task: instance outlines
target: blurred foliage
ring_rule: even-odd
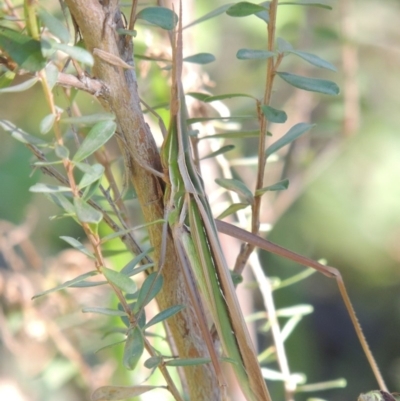
[[[337,66],[338,74],[312,69],[312,76],[336,80],[343,91],[341,96],[332,98],[295,92],[284,81],[276,83],[273,106],[285,110],[288,115],[302,116],[317,124],[317,128],[291,148],[291,163],[284,165],[279,161],[267,167],[266,184],[277,182],[283,167],[295,189],[287,198],[283,195],[266,200],[264,220],[275,222],[268,238],[281,245],[314,258],[323,257],[342,272],[362,325],[391,391],[400,390],[400,349],[397,342],[400,329],[400,186],[399,134],[400,118],[397,89],[400,61],[398,19],[400,15],[400,3],[396,0],[382,2],[375,0],[352,1],[345,14],[341,10],[346,0],[338,0],[330,13],[317,8],[282,6],[278,18],[278,34],[300,49],[319,55]],[[0,372],[0,397],[12,400],[74,400],[87,398],[87,385],[93,369],[97,382],[117,378],[122,385],[129,375],[116,364],[116,357],[121,358],[121,349],[116,347],[94,355],[95,350],[104,344],[97,331],[106,321],[92,320],[78,312],[82,306],[93,303],[89,297],[107,297],[108,293],[82,292],[73,289],[34,303],[29,300],[37,292],[89,270],[88,261],[59,240],[59,235],[82,236],[79,226],[71,220],[48,220],[56,209],[40,194],[33,194],[27,191],[38,179],[39,173],[30,174],[32,158],[28,150],[1,132],[0,161],[0,267],[1,325]],[[311,303],[315,309],[296,330],[288,342],[288,357],[293,372],[304,372],[311,383],[345,377],[347,388],[318,393],[318,397],[331,400],[356,400],[359,393],[374,389],[375,383],[333,282],[319,275],[314,275],[305,282],[275,293],[278,307],[304,303]],[[261,97],[265,72],[263,62],[236,60],[236,52],[241,47],[265,48],[264,24],[254,18],[232,19],[223,15],[189,29],[191,52],[211,52],[216,55],[217,61],[201,68],[208,75],[202,77],[213,94],[236,92]],[[34,87],[22,94],[0,94],[0,118],[6,118],[33,135],[39,135],[39,123],[47,113],[40,89]],[[346,132],[343,119],[346,112],[344,99],[350,84],[343,71],[343,46],[350,43],[356,55],[355,77],[359,96],[358,128]],[[140,88],[149,104],[164,104],[168,96],[168,87],[158,66],[138,61],[138,70],[142,77],[151,76]],[[263,253],[264,269],[269,276],[289,277],[300,270],[292,263]],[[153,46],[159,40],[153,32],[141,26],[137,39],[137,53],[151,52],[165,55],[165,48]],[[225,101],[234,116],[253,113],[251,101],[241,98]],[[237,146],[232,157],[248,157],[256,155],[256,141],[251,139],[241,144],[228,140]],[[301,59],[288,57],[282,68],[299,73],[310,70]],[[193,5],[198,18],[225,1],[206,0]],[[240,166],[234,172],[252,186],[252,167]],[[83,113],[96,112],[99,106],[80,94]],[[356,26],[350,37],[343,30],[343,17],[349,18]],[[58,1],[46,1],[46,5],[61,18]],[[272,385],[274,399],[283,399],[280,383]],[[123,255],[112,261],[122,266],[128,258]],[[308,394],[296,394],[296,401],[307,400]],[[282,127],[271,127],[274,136],[280,134]],[[19,229],[22,235],[10,241]],[[61,103],[63,94],[59,91],[56,95]]]

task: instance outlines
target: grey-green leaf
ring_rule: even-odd
[[[56,144],[55,149],[55,154],[61,159],[68,159],[69,155],[69,149],[63,145]]]
[[[1,89],[0,88],[0,93],[13,93],[22,92],[27,90],[34,86],[38,80],[37,76],[32,78],[25,81],[20,84],[5,87]]]
[[[261,109],[268,121],[275,123],[285,123],[287,119],[287,115],[285,111],[279,110],[272,107],[268,105],[265,105],[261,106]]]
[[[158,356],[154,356],[149,358],[144,362],[144,366],[149,369],[152,369],[156,367],[161,363],[162,359],[162,358]]]
[[[71,188],[70,187],[62,186],[50,185],[42,183],[37,183],[29,188],[30,193],[31,192],[45,193],[56,192],[71,192]]]
[[[31,144],[33,145],[46,147],[50,144],[49,143],[44,141],[41,139],[31,135],[25,132],[21,129],[14,125],[14,124],[7,120],[0,120],[0,127],[4,129],[7,133],[8,131],[12,137],[20,142],[24,143],[25,144]]]
[[[219,7],[196,20],[192,22],[183,28],[184,29],[185,29],[200,23],[215,17],[221,14],[222,14],[231,7],[234,3],[230,3]]]
[[[233,98],[238,97],[245,97],[257,100],[257,99],[250,95],[241,93],[231,93],[229,94],[218,95],[212,96],[207,96],[202,99],[203,101],[209,103],[215,101]]]
[[[246,2],[239,2],[233,5],[227,9],[226,14],[232,17],[244,17],[255,14],[259,12],[267,10],[265,9],[267,8],[253,3],[248,2],[244,1]]]
[[[144,350],[144,341],[143,336],[140,329],[136,326],[135,328],[129,330],[127,338],[125,345],[123,357],[123,363],[126,368],[132,371],[136,366]]]
[[[336,72],[337,70],[335,66],[327,61],[313,54],[307,52],[294,50],[287,50],[288,53],[296,55],[301,58],[313,65],[318,67],[327,69]]]
[[[41,52],[41,45],[39,41],[35,40],[30,37],[19,32],[2,26],[0,29],[0,47],[22,68],[32,72],[38,71],[44,68],[46,61]]]
[[[259,196],[269,191],[275,191],[286,190],[289,186],[289,181],[288,179],[284,179],[272,185],[265,187],[262,188],[256,191],[256,195]]]
[[[105,144],[113,135],[116,129],[116,123],[110,120],[107,120],[96,123],[92,128],[74,156],[73,161],[81,161],[89,156]]]
[[[133,274],[135,268],[148,254],[154,250],[154,248],[149,248],[138,255],[121,269],[121,273],[130,276]]]
[[[232,204],[223,212],[216,218],[221,219],[222,219],[232,214],[249,206],[249,204],[247,203],[236,203]]]
[[[115,119],[115,115],[111,113],[96,113],[98,114],[85,115],[81,116],[65,117],[59,121],[63,123],[76,124],[89,125],[87,126],[93,125],[102,121],[106,121],[113,120]]]
[[[77,217],[80,222],[85,223],[99,224],[103,218],[103,214],[99,211],[95,209],[84,200],[82,198],[74,197],[74,205]]]
[[[299,123],[294,126],[282,137],[267,148],[266,153],[267,158],[272,154],[293,141],[303,134],[311,129],[315,124]]]
[[[37,294],[32,297],[32,299],[35,299],[48,294],[70,287],[78,283],[83,281],[87,278],[95,275],[99,273],[96,271],[91,271],[87,273],[85,273],[63,283],[55,287]]]
[[[265,50],[261,50],[249,49],[243,48],[245,49],[239,49],[236,55],[237,58],[241,60],[254,59],[267,59],[272,57],[275,56],[275,53],[270,51]]]
[[[80,251],[89,257],[89,258],[94,259],[94,255],[84,247],[84,245],[79,241],[74,238],[67,236],[60,236],[60,239],[64,240],[66,242],[76,249]]]
[[[45,116],[40,123],[39,128],[41,134],[45,134],[49,132],[52,128],[56,119],[56,115],[54,114],[50,114],[46,116]]]
[[[171,307],[170,307],[159,313],[150,320],[145,326],[147,328],[158,323],[163,321],[171,317],[185,308],[185,305],[176,305]]]
[[[82,310],[83,313],[95,313],[102,314],[110,316],[125,316],[127,315],[126,312],[119,310],[107,308],[95,307],[84,307]]]
[[[250,190],[243,182],[236,179],[229,179],[219,178],[221,179],[216,179],[215,182],[222,187],[235,192],[244,197],[249,204],[251,204],[254,202],[254,198],[252,193]]]
[[[190,56],[184,58],[183,61],[197,64],[201,64],[203,65],[208,64],[216,60],[215,56],[213,54],[209,53],[200,53]]]
[[[278,75],[285,81],[291,85],[295,87],[309,91],[317,92],[329,95],[335,95],[339,94],[340,90],[336,83],[328,80],[312,78],[297,75],[284,72],[277,72],[277,76]]]
[[[211,359],[209,358],[190,358],[182,359],[184,358],[180,358],[171,360],[165,362],[165,365],[170,366],[176,366],[174,367],[181,366],[194,366],[203,364],[210,363]]]
[[[58,38],[64,43],[68,43],[70,39],[70,36],[68,31],[61,21],[56,18],[51,14],[44,8],[40,7],[37,11],[40,18],[51,33]]]
[[[158,26],[166,30],[172,30],[177,25],[178,17],[175,12],[167,8],[161,7],[148,7],[143,9],[137,14],[136,18],[145,20],[150,23]]]
[[[58,206],[70,214],[75,214],[75,209],[74,207],[68,199],[61,193],[54,192],[52,193],[45,193],[46,197]]]
[[[136,309],[140,310],[139,309],[145,306],[153,299],[154,299],[161,289],[163,284],[163,277],[156,272],[154,272],[147,277],[143,283],[140,289],[138,297]]]
[[[61,51],[65,53],[77,61],[89,66],[93,66],[94,60],[92,54],[87,51],[88,50],[81,48],[83,47],[75,46],[70,46],[62,43],[52,42],[51,45],[52,48]]]
[[[283,2],[279,2],[279,5],[290,5],[309,6],[313,6],[322,8],[332,10],[332,7],[329,5],[319,0],[314,0],[316,1],[301,1],[295,2],[289,1]]]
[[[225,153],[234,149],[235,147],[235,145],[226,145],[215,151],[201,158],[201,160],[206,160],[204,159],[212,158]]]
[[[87,171],[86,171],[79,183],[79,189],[85,188],[94,182],[100,180],[104,173],[104,166],[100,164],[96,163],[96,164],[89,166],[91,168]]]
[[[120,272],[104,267],[101,267],[101,270],[105,277],[112,283],[123,291],[129,294],[133,294],[137,289],[135,282],[125,275]]]
[[[277,41],[277,49],[279,53],[282,53],[287,52],[293,50],[293,47],[289,42],[282,38],[278,37],[276,41]]]

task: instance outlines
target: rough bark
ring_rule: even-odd
[[[99,99],[105,109],[114,112],[118,126],[117,132],[121,151],[124,155],[131,179],[136,191],[142,210],[145,221],[150,222],[163,217],[164,213],[162,193],[162,182],[143,166],[149,166],[160,171],[160,158],[150,130],[144,120],[140,105],[135,72],[112,64],[97,56],[94,49],[98,49],[116,56],[133,65],[132,40],[117,34],[116,28],[123,26],[118,6],[119,2],[114,0],[100,2],[96,0],[65,0],[81,33],[88,50],[95,54],[95,63],[93,69],[93,76],[102,82],[105,88],[99,95]],[[173,305],[180,304],[188,305],[185,310],[169,321],[169,331],[180,357],[185,358],[201,357],[209,355],[201,338],[200,331],[187,293],[172,240],[168,238],[165,264],[163,269],[164,285],[163,290],[157,299],[161,310]],[[210,365],[199,365],[201,366],[185,368],[185,374],[190,400],[219,400],[220,396],[215,375]],[[162,239],[162,225],[152,225],[149,229],[150,242],[154,248],[154,258],[156,265],[159,259]]]

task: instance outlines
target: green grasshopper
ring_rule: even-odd
[[[161,149],[161,158],[166,186],[164,196],[164,203],[166,211],[166,217],[184,273],[185,278],[206,343],[215,370],[221,387],[225,386],[220,363],[213,344],[203,309],[203,302],[210,313],[219,337],[224,355],[231,363],[242,391],[249,401],[271,401],[270,395],[260,371],[258,361],[236,296],[235,289],[218,238],[218,231],[225,233],[269,251],[315,269],[327,276],[336,279],[339,289],[364,351],[381,389],[386,391],[386,387],[373,356],[368,346],[357,319],[339,271],[287,250],[258,236],[221,221],[214,221],[201,179],[197,171],[192,158],[186,121],[187,115],[183,88],[181,83],[182,63],[182,24],[180,10],[179,27],[173,38],[173,58],[170,126]]]

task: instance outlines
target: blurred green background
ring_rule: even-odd
[[[298,91],[277,79],[271,106],[287,111],[290,120],[282,127],[272,126],[270,131],[278,137],[295,123],[303,121],[318,124],[311,132],[299,140],[281,160],[267,166],[265,184],[272,184],[284,176],[292,180],[288,192],[268,198],[263,209],[263,221],[274,225],[267,238],[281,245],[316,259],[323,258],[341,271],[361,323],[390,390],[400,391],[400,145],[399,126],[400,58],[399,1],[355,0],[331,1],[332,11],[319,8],[280,6],[278,13],[278,36],[285,38],[296,48],[316,54],[337,66],[337,73],[310,68],[303,60],[289,56],[279,70],[336,81],[341,88],[340,96],[332,97]],[[93,356],[93,351],[101,342],[101,337],[90,338],[101,323],[92,321],[81,329],[85,317],[80,316],[78,293],[63,294],[38,304],[29,300],[33,293],[74,276],[77,255],[59,254],[67,246],[59,239],[59,235],[82,236],[78,226],[70,220],[49,220],[58,210],[41,195],[29,193],[29,187],[43,178],[29,166],[34,159],[26,148],[1,131],[0,162],[0,301],[0,387],[9,389],[10,400],[68,400],[87,399],[87,379],[91,376],[90,369],[96,370],[100,378],[126,374],[117,369],[115,357],[120,357],[120,349]],[[359,393],[377,388],[333,281],[317,274],[297,285],[276,292],[277,307],[308,303],[316,310],[304,319],[286,344],[291,371],[305,373],[310,383],[345,377],[348,387],[312,394],[297,394],[296,401],[316,397],[331,400],[356,400]],[[266,35],[263,22],[255,17],[233,19],[225,14],[189,29],[186,46],[193,52],[212,52],[218,60],[202,68],[213,85],[207,88],[212,94],[245,93],[261,98],[263,94],[265,67],[262,61],[240,61],[235,58],[239,48],[264,49]],[[48,112],[38,85],[21,94],[0,94],[0,118],[9,120],[33,135],[39,135],[39,123]],[[268,276],[288,277],[300,271],[293,263],[262,253],[263,265]],[[145,84],[144,97],[155,104],[165,101],[168,91],[157,77]],[[192,9],[188,22],[228,2],[205,0],[200,2],[184,0]],[[250,101],[232,100],[226,102],[233,115],[255,114]],[[257,141],[238,143],[233,157],[250,157],[256,154]],[[235,168],[235,174],[253,186],[254,171],[252,167]],[[143,26],[139,31],[137,48],[144,51],[144,43],[155,31]],[[99,110],[96,102],[82,96],[83,109],[88,112]],[[270,383],[274,399],[283,399],[281,382]],[[55,344],[66,336],[77,348],[61,350]],[[62,15],[57,2],[43,1],[45,5],[61,19]],[[268,346],[269,337],[260,335],[261,345]],[[77,350],[84,350],[83,357],[76,355]],[[69,267],[67,278],[63,266]]]

